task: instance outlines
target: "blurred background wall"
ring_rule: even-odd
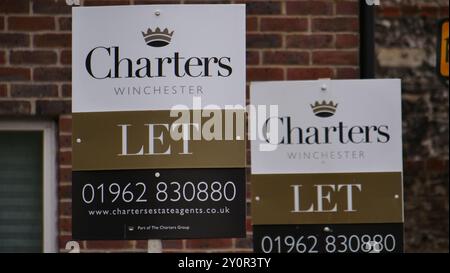
[[[421,252],[448,251],[449,217],[448,173],[449,129],[449,89],[448,81],[444,81],[437,77],[435,66],[438,23],[440,19],[449,17],[448,1],[436,0],[381,0],[381,6],[377,8],[375,33],[377,62],[376,73],[377,78],[402,78],[402,99],[404,163],[405,209],[405,250],[411,252]]]

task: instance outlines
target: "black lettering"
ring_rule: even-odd
[[[183,77],[187,74],[183,73],[185,74],[180,74],[180,69],[179,71],[180,65],[180,60],[185,59],[182,57],[180,57],[178,52],[175,52],[174,55],[174,72],[177,77]]]
[[[348,133],[348,137],[351,142],[357,144],[364,142],[365,142],[364,137],[363,137],[358,140],[355,139],[356,136],[360,136],[360,135],[364,134],[363,128],[362,128],[359,126],[353,126],[355,127],[351,127]]]
[[[108,73],[103,77],[99,77],[95,76],[92,70],[92,54],[98,49],[103,49],[108,53],[109,57],[111,53],[110,51],[110,48],[102,47],[97,47],[93,49],[88,53],[88,54],[85,61],[85,66],[87,71],[93,78],[98,79],[102,79],[111,78],[111,70],[108,70]]]
[[[365,126],[365,139],[366,143],[372,143],[371,139],[371,135],[370,133],[372,129],[375,133],[376,132],[378,128],[375,126]]]
[[[296,142],[294,143],[299,144],[303,144],[303,133],[302,128],[298,127],[295,127],[291,128],[291,119],[290,117],[286,117],[284,118],[288,119],[287,127],[288,137],[288,143],[291,144],[292,142],[292,138],[294,137],[295,139],[295,131],[299,132],[298,133],[298,137]]]
[[[317,128],[315,127],[309,127],[306,129],[306,133],[311,133],[312,131],[312,134],[306,137],[305,142],[308,144],[321,144],[319,140],[319,132]]]
[[[207,58],[209,57],[204,57],[204,76],[207,77],[211,77],[209,70],[210,67],[209,67],[211,60],[214,63],[218,63],[219,61],[217,57]]]
[[[227,77],[231,75],[232,73],[232,68],[229,64],[231,63],[231,58],[227,57],[223,57],[219,59],[219,67],[225,70],[226,70],[227,74],[222,74],[219,70],[218,75],[218,76],[223,77]],[[226,64],[225,65],[224,60],[228,61],[228,64]]]
[[[172,59],[167,57],[163,58],[158,58],[158,77],[165,77],[163,71],[163,67],[164,61],[167,61],[168,64],[172,63]]]
[[[268,125],[270,121],[270,120],[275,118],[282,122],[281,123],[282,125],[284,121],[282,120],[285,118],[275,117],[269,117],[265,122],[262,129],[263,133],[263,136],[267,143],[271,143],[270,142],[268,135]],[[284,137],[282,137],[280,141],[276,144],[279,144],[284,143]]]
[[[143,67],[140,68],[136,70],[135,75],[136,77],[140,78],[149,77],[147,78],[152,78],[151,71],[151,63],[149,59],[145,58],[139,58],[137,61],[137,65],[139,65],[142,63],[144,63]],[[141,74],[141,72],[142,70],[143,74]]]
[[[175,76],[181,78],[186,76],[193,77],[211,77],[215,76],[222,77],[227,77],[232,74],[231,57],[191,57],[187,58],[180,56],[180,52],[174,52],[173,57],[159,57],[153,58],[141,57],[136,59],[132,59],[120,56],[120,49],[116,46],[111,47],[97,47],[91,50],[86,56],[85,65],[86,69],[90,76],[96,79],[117,78],[143,78],[166,77],[170,67]],[[110,57],[112,67],[105,73],[96,74],[93,70],[95,66],[95,55],[100,50],[104,50]]]
[[[338,131],[336,130],[338,129],[334,126],[330,126],[332,127],[324,127],[325,133],[325,139],[324,144],[330,144],[330,130],[332,130],[334,132]]]
[[[349,127],[343,125],[343,122],[339,122],[338,131],[339,129],[339,141],[343,144],[347,144],[348,142],[349,141],[345,141],[344,136],[344,129]]]
[[[123,61],[124,62],[127,64],[127,78],[133,78],[133,65],[131,60],[127,58],[120,59],[119,52],[119,47],[113,47],[114,49],[114,61],[115,59],[114,66],[114,78],[121,78],[120,73],[120,65]]]
[[[191,70],[191,68],[193,68],[197,67],[202,66],[202,60],[196,57],[192,57],[188,59],[185,64],[185,70],[186,74],[190,76],[191,77],[198,77],[202,76],[202,72],[200,72],[197,74],[193,74]],[[192,61],[195,61],[195,63],[192,63]]]
[[[389,128],[387,125],[382,125],[378,127],[379,138],[378,136],[377,141],[380,143],[385,143],[389,142],[390,138],[390,136],[388,132]],[[382,138],[379,137],[381,136]]]

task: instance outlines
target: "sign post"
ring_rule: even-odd
[[[72,188],[73,238],[81,240],[164,239],[245,237],[245,130],[228,130],[239,126],[226,122],[228,115],[243,123],[245,99],[245,5],[149,5],[151,6],[73,8],[73,184]],[[228,110],[227,105],[242,105],[241,109]]]
[[[270,113],[265,116],[251,117],[251,128],[258,130],[252,134],[251,148],[252,160],[251,175],[252,197],[252,216],[254,227],[254,247],[257,252],[337,253],[344,252],[403,252],[403,195],[402,172],[401,97],[400,80],[318,80],[320,81],[265,82],[251,83],[251,105],[270,107],[270,105],[278,107],[277,113]]]

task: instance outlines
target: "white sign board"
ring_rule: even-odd
[[[203,105],[215,104],[222,108],[226,105],[245,105],[245,5],[149,5],[145,6],[113,7],[81,7],[73,9],[73,60],[72,71],[73,83],[73,112],[131,111],[148,110],[166,110],[177,104],[186,105],[192,108],[192,97],[201,97]]]
[[[301,173],[343,173],[366,172],[402,172],[402,160],[401,85],[400,80],[340,80],[273,82],[259,82],[251,84],[251,105],[273,105],[278,106],[278,115],[268,115],[266,120],[257,120],[258,124],[264,124],[270,118],[278,128],[278,136],[268,140],[273,144],[277,144],[272,151],[261,151],[261,144],[267,144],[267,139],[259,137],[251,141],[252,174]],[[265,129],[260,126],[261,131]]]

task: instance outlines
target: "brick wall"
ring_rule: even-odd
[[[59,248],[64,251],[66,242],[71,240],[71,65],[71,10],[63,0],[0,0],[0,117],[14,118],[35,117],[53,119],[58,124],[59,154],[58,158],[59,228]],[[81,0],[82,5],[174,3],[247,3],[247,81],[276,80],[301,80],[323,78],[359,78],[358,54],[359,40],[358,0],[271,1],[165,1],[115,0],[105,1]],[[248,217],[248,236],[244,239],[186,240],[163,241],[163,250],[167,252],[192,251],[236,251],[240,252],[251,251],[251,219]],[[147,241],[89,241],[80,243],[83,251],[147,251]]]
[[[449,100],[448,81],[442,81],[437,77],[435,67],[437,31],[437,23],[440,18],[449,17],[449,10],[448,1],[444,0],[427,1],[423,0],[410,0],[406,1],[390,0],[381,0],[381,6],[377,9],[376,31],[377,77],[385,77],[402,78],[404,164],[405,206],[405,229],[406,251],[413,252],[448,252],[449,217],[448,170],[449,132],[448,127]]]

